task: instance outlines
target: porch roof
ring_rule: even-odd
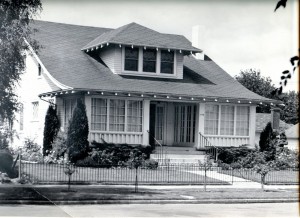
[[[234,79],[214,62],[208,58],[204,60],[197,60],[191,56],[184,56],[184,66],[183,79],[150,78],[142,77],[125,76],[113,74],[107,66],[100,59],[96,59],[82,51],[81,48],[101,34],[111,30],[111,29],[92,27],[74,25],[40,21],[35,21],[34,27],[39,31],[34,36],[43,47],[38,54],[41,61],[53,78],[60,83],[72,88],[73,91],[88,91],[143,94],[147,95],[174,96],[174,98],[200,98],[232,100],[238,101],[238,100],[267,103],[278,103],[278,101],[273,100],[262,97],[248,90]],[[40,94],[53,94],[53,90],[49,90],[49,92]]]

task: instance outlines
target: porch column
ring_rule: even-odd
[[[256,120],[256,106],[250,106],[250,112],[249,117],[250,115],[249,130],[249,144],[254,147],[255,145],[255,136]]]
[[[86,113],[88,121],[89,131],[88,139],[90,142],[90,138],[91,124],[91,96],[87,96],[86,94],[85,99]]]
[[[195,141],[196,148],[199,149],[201,148],[201,146],[199,142],[200,142],[200,138],[199,133],[200,131],[203,135],[204,133],[204,123],[205,107],[205,103],[199,103],[198,107],[197,122],[197,126],[195,134],[196,134]]]
[[[150,100],[144,99],[143,102],[143,138],[142,145],[149,145],[149,135],[148,130],[149,132],[150,118]]]

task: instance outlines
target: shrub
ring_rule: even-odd
[[[60,126],[59,121],[56,110],[52,105],[49,105],[45,119],[44,129],[43,146],[43,154],[44,156],[47,155],[50,150],[52,150],[52,145],[54,140],[57,135]]]
[[[149,169],[153,169],[153,170],[158,168],[158,163],[157,161],[152,159],[147,159],[149,160],[145,160],[144,165],[143,164],[142,168]]]
[[[239,159],[244,157],[248,155],[252,150],[248,148],[244,147],[233,147],[229,148],[223,148],[219,150],[218,156],[218,160],[224,162],[222,163],[230,164],[234,162],[237,162]]]
[[[81,99],[78,99],[75,107],[73,113],[71,120],[70,120],[68,129],[67,134],[67,144],[69,159],[72,163],[76,163],[76,161],[85,158],[87,155],[89,147],[88,136],[89,127],[88,126],[88,121],[86,113],[86,109],[84,104]]]
[[[0,131],[0,149],[7,149],[9,146],[9,142],[8,142],[6,134],[5,134]]]
[[[255,165],[260,164],[265,164],[266,162],[266,154],[264,152],[254,151],[252,152],[251,152],[247,155],[244,157],[239,159],[237,163],[239,165],[244,168],[253,168]]]
[[[272,139],[274,139],[274,136],[272,127],[271,122],[269,122],[261,133],[260,136],[259,145],[259,149],[261,152],[266,151],[271,151],[272,149]]]
[[[65,132],[61,131],[59,131],[52,145],[52,151],[56,157],[57,158],[63,157],[67,151],[67,134]]]
[[[25,141],[24,146],[20,147],[20,151],[22,158],[22,160],[33,161],[38,162],[42,162],[43,160],[43,156],[41,152],[41,147],[31,139],[30,138],[26,138]]]

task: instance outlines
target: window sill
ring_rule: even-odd
[[[123,71],[120,75],[137,76],[143,77],[160,78],[164,78],[179,79],[175,74],[166,74],[150,73],[145,72],[129,71]]]

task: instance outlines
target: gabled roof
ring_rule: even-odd
[[[271,114],[269,113],[256,113],[256,132],[262,132],[265,127],[266,127],[267,123],[271,122]],[[279,122],[279,128],[283,130],[285,130],[291,127],[292,125],[293,124],[288,124],[281,120]]]
[[[285,131],[285,133],[288,139],[289,138],[293,138],[297,139],[298,138],[299,140],[299,123],[296,124],[292,126],[288,129]]]
[[[99,36],[111,31],[111,29],[73,25],[41,21],[35,21],[34,26],[38,31],[34,37],[43,46],[38,55],[41,61],[53,78],[54,78],[60,83],[73,88],[75,90],[87,90],[119,92],[131,93],[135,92],[147,94],[147,93],[160,95],[160,94],[195,97],[235,99],[249,101],[275,102],[273,100],[262,97],[250,91],[235,80],[213,61],[209,59],[202,60],[198,60],[190,56],[184,56],[184,62],[183,79],[144,78],[140,77],[125,76],[113,74],[109,68],[100,60],[95,59],[88,54],[81,50],[81,48]]]
[[[163,34],[143,26],[133,22],[133,23],[128,24],[113,30],[108,31],[103,33],[93,40],[84,46],[83,46],[82,50],[90,49],[107,43],[114,44],[130,45],[151,47],[160,48],[171,49],[192,51],[197,52],[201,52],[201,50],[192,46],[190,42],[183,36],[179,35]]]

